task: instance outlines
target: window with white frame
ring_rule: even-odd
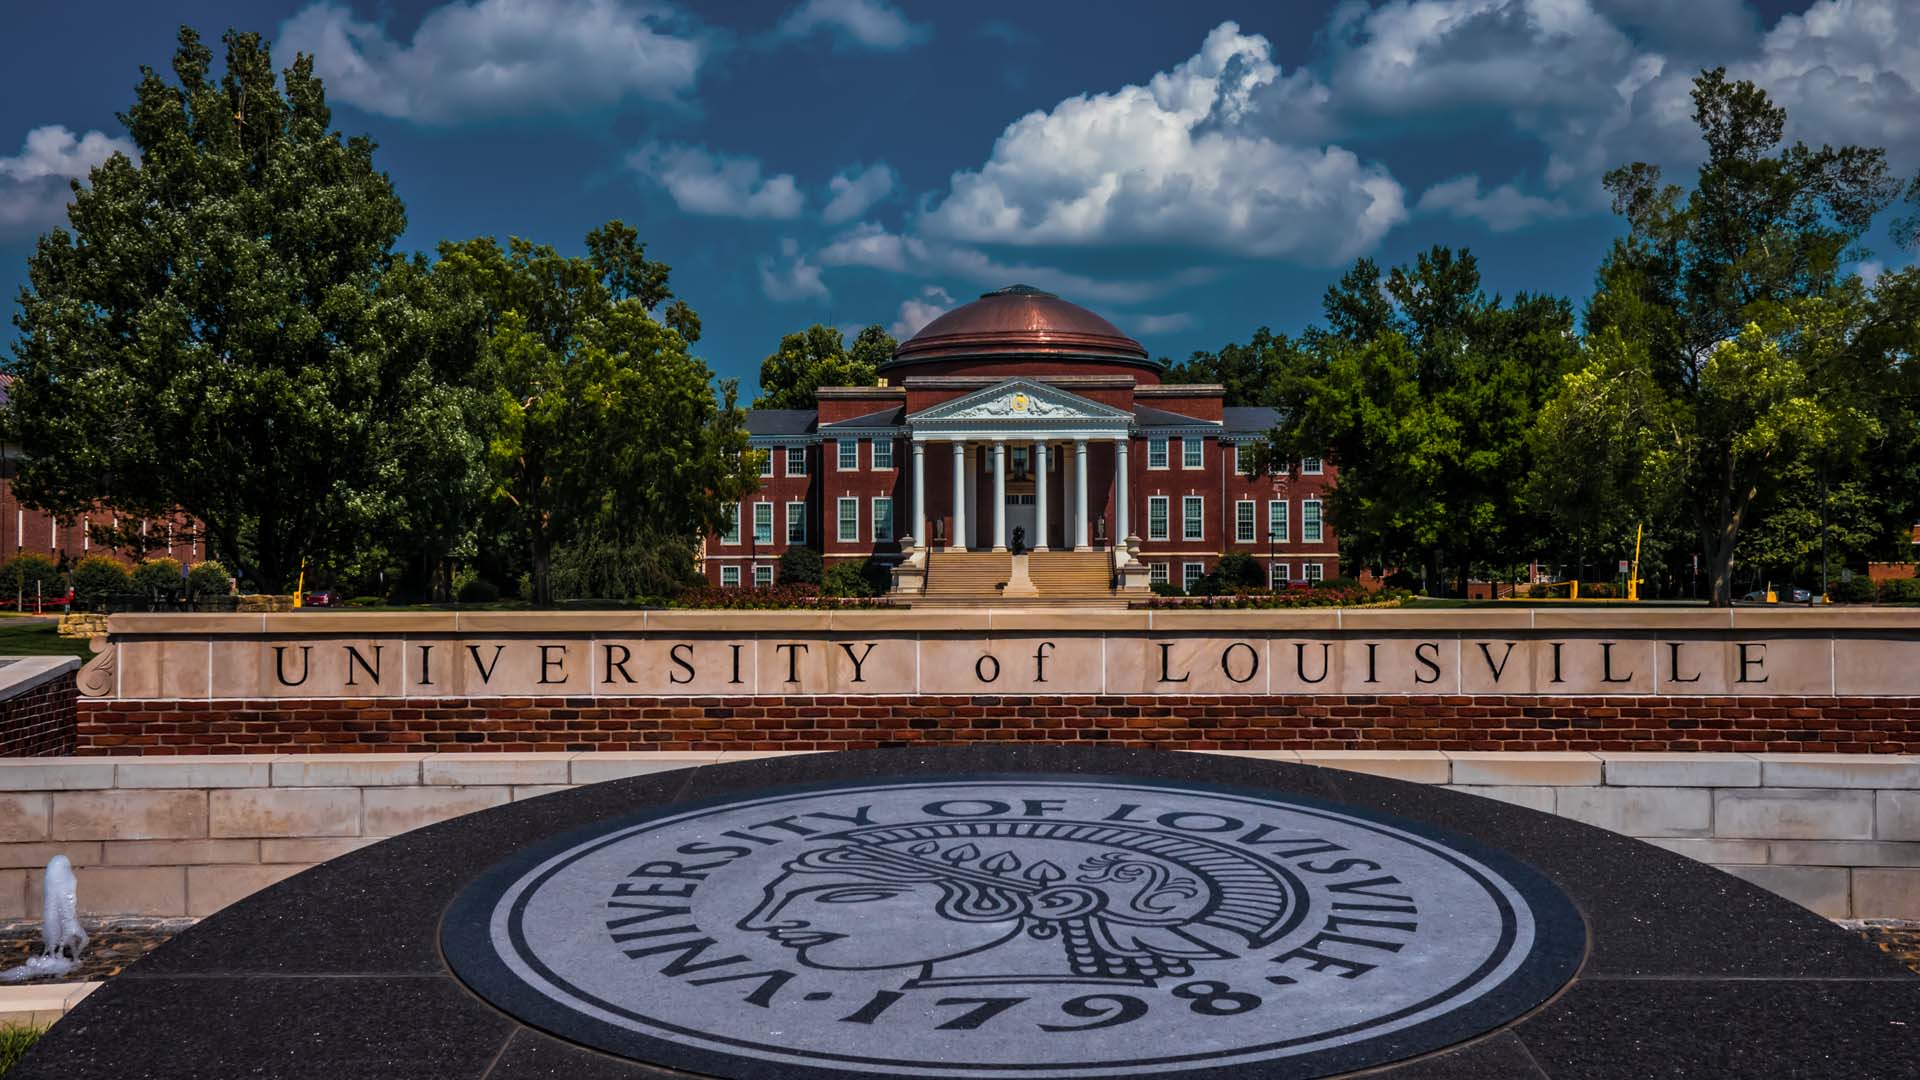
[[[1204,539],[1204,496],[1186,496],[1183,500],[1183,540],[1196,541]]]
[[[770,478],[775,475],[774,458],[777,451],[769,448],[758,451],[762,454],[759,475],[764,478]]]
[[[842,542],[858,542],[859,502],[858,497],[842,497],[837,500],[837,539]]]
[[[1182,468],[1186,470],[1196,470],[1204,467],[1204,439],[1199,437],[1182,436],[1183,463]]]
[[[1322,525],[1322,503],[1318,500],[1311,499],[1302,501],[1302,541],[1311,543],[1321,542],[1323,538]]]
[[[1169,564],[1164,562],[1149,563],[1149,581],[1153,584],[1166,584],[1170,581]]]
[[[787,502],[785,511],[787,544],[804,545],[807,541],[806,503],[797,502]]]
[[[1147,439],[1147,464],[1149,469],[1158,469],[1162,470],[1168,468],[1168,439],[1164,437],[1156,437]]]
[[[1317,562],[1311,562],[1302,564],[1303,579],[1310,584],[1318,583],[1322,580],[1323,568],[1322,564]]]
[[[1169,498],[1165,496],[1150,496],[1148,500],[1148,539],[1164,541],[1169,539]]]
[[[889,438],[880,438],[872,441],[871,456],[872,456],[871,467],[875,470],[890,470],[894,468],[893,455],[894,448],[893,441]]]
[[[858,470],[859,450],[859,440],[844,438],[836,441],[837,451],[837,470],[841,472],[852,472]]]
[[[1257,504],[1252,500],[1242,500],[1235,503],[1236,543],[1256,543],[1257,520],[1256,516]]]
[[[759,587],[771,586],[774,582],[774,569],[772,565],[762,564],[754,566],[754,586]]]
[[[1289,526],[1288,503],[1284,500],[1270,500],[1267,505],[1269,542],[1280,543],[1289,541]]]
[[[871,504],[873,539],[876,543],[893,541],[893,500],[889,497],[874,497]]]
[[[1200,562],[1185,562],[1183,566],[1183,588],[1190,592],[1195,582],[1205,575],[1205,564]]]
[[[788,447],[786,451],[786,470],[785,475],[789,477],[802,477],[807,475],[806,447]]]
[[[1284,591],[1290,586],[1291,580],[1289,563],[1271,563],[1269,569],[1269,588],[1276,592]]]
[[[774,524],[773,505],[769,502],[756,502],[754,506],[754,541],[758,544],[772,544],[774,540]]]
[[[1322,459],[1317,457],[1309,457],[1302,460],[1302,473],[1308,475],[1323,475],[1323,466]]]
[[[1246,449],[1246,445],[1235,443],[1233,447],[1233,464],[1234,472],[1238,475],[1245,476],[1249,475],[1246,463],[1243,456]]]
[[[736,545],[740,543],[742,538],[742,529],[741,504],[737,502],[726,508],[726,523],[719,541],[724,544]]]
[[[720,568],[720,583],[722,587],[731,588],[738,588],[741,578],[740,567],[736,565],[725,565]]]

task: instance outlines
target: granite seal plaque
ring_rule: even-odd
[[[1476,1036],[1537,1006],[1573,976],[1585,948],[1585,929],[1569,901],[1537,872],[1500,853],[1381,814],[1279,793],[1113,778],[1020,775],[859,782],[759,793],[600,824],[510,856],[463,892],[443,923],[443,948],[455,972],[486,1000],[533,1026],[623,1057],[719,1077],[1269,1077],[1321,1075],[1404,1059]]]

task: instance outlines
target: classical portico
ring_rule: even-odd
[[[1054,550],[1091,551],[1095,548],[1096,518],[1112,517],[1105,547],[1128,535],[1127,475],[1132,416],[1124,411],[1034,380],[1018,378],[995,383],[905,417],[913,457],[911,484],[913,550],[1009,552],[1016,544],[1015,529],[1023,531],[1026,549],[1038,552]],[[937,531],[929,524],[928,458],[951,469],[952,481],[943,491],[947,505],[930,508],[937,518],[944,509],[951,526]],[[976,516],[982,477],[990,485],[984,520]],[[1096,461],[1104,482],[1096,490],[1089,475]]]

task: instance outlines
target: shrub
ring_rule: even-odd
[[[217,561],[208,560],[196,564],[189,569],[187,581],[189,593],[197,598],[204,598],[227,595],[232,590],[232,580],[223,566]]]
[[[76,563],[71,574],[76,602],[89,607],[104,606],[112,596],[126,594],[132,591],[133,583],[131,575],[119,562],[105,556],[89,556]]]
[[[36,553],[22,553],[0,564],[0,589],[7,598],[22,597],[29,602],[38,595],[48,598],[63,596],[66,590],[66,582],[57,562],[49,556]]]
[[[1226,591],[1217,572],[1210,572],[1196,579],[1187,590],[1187,596],[1217,596]]]
[[[823,579],[823,592],[830,597],[869,597],[882,595],[891,588],[891,573],[888,565],[872,559],[864,559],[857,561],[836,563],[825,572]]]
[[[42,1027],[0,1024],[0,1074],[4,1074],[18,1064],[25,1054],[44,1034],[46,1029]]]
[[[1526,595],[1533,599],[1549,599],[1553,594],[1551,587],[1544,583],[1533,583],[1526,589]]]
[[[1384,586],[1389,589],[1411,592],[1419,585],[1418,579],[1412,572],[1404,570],[1396,570],[1385,577]]]
[[[1879,598],[1882,603],[1920,603],[1920,578],[1889,579],[1881,583],[1879,589]]]
[[[180,594],[184,586],[181,565],[176,559],[162,557],[143,561],[132,571],[131,580],[134,590],[144,595],[171,600]]]
[[[384,598],[379,596],[363,595],[349,598],[345,601],[345,606],[352,608],[370,608],[384,606],[386,602]]]
[[[1150,588],[1153,594],[1158,597],[1181,597],[1185,595],[1184,591],[1179,586],[1169,582],[1150,582]]]
[[[742,588],[726,588],[707,586],[685,590],[672,599],[673,606],[686,608],[751,610],[816,607],[822,606],[868,608],[889,606],[885,600],[870,598],[833,599],[822,597],[818,587],[809,585],[774,585],[764,587]]]
[[[623,599],[667,595],[698,583],[692,548],[680,539],[643,533],[630,536],[593,535],[555,550],[550,578],[556,599]],[[521,595],[531,595],[530,587]]]
[[[791,547],[778,559],[777,581],[783,585],[823,585],[823,561],[819,551],[809,547]]]
[[[1850,579],[1843,580],[1836,578],[1829,582],[1828,597],[1831,602],[1840,603],[1872,603],[1876,597],[1876,590],[1873,583],[1865,577],[1856,575]]]
[[[1579,587],[1581,598],[1607,599],[1615,597],[1616,593],[1615,585],[1609,582],[1593,581],[1595,582],[1581,582]]]
[[[1353,590],[1364,588],[1358,580],[1350,577],[1333,577],[1323,579],[1315,584],[1315,588],[1328,589]]]
[[[462,604],[480,604],[496,602],[499,598],[500,592],[499,587],[482,578],[474,578],[461,586],[456,595],[457,601]]]
[[[1231,553],[1221,557],[1214,568],[1213,576],[1217,578],[1221,591],[1231,592],[1266,586],[1267,582],[1265,570],[1253,557],[1242,553]]]

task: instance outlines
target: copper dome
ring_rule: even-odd
[[[1014,285],[988,293],[933,320],[909,340],[900,344],[883,370],[934,362],[977,360],[1081,360],[1149,367],[1157,371],[1159,367],[1136,340],[1130,339],[1103,317],[1050,293],[1024,285]]]

